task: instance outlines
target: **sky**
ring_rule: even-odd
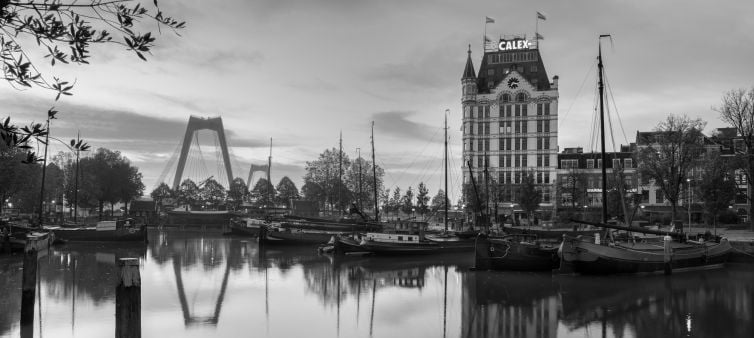
[[[272,181],[288,176],[301,188],[306,164],[327,148],[337,148],[341,131],[344,152],[354,158],[359,147],[363,157],[371,157],[370,134],[373,120],[376,162],[386,170],[385,187],[406,189],[424,182],[433,196],[442,187],[443,117],[448,109],[451,196],[455,201],[460,195],[461,169],[461,78],[470,44],[475,69],[479,69],[486,16],[496,21],[486,25],[487,35],[494,39],[505,34],[534,34],[537,10],[547,17],[537,25],[541,35],[540,52],[549,77],[559,75],[559,148],[576,147],[593,148],[590,126],[594,112],[598,35],[611,33],[613,41],[603,40],[603,55],[613,103],[611,107],[615,143],[633,143],[637,130],[649,131],[669,114],[683,114],[708,121],[706,132],[725,126],[713,109],[727,90],[754,86],[754,19],[754,1],[607,1],[502,1],[224,0],[220,1],[162,0],[162,11],[188,23],[179,36],[162,30],[147,63],[116,45],[92,47],[91,65],[42,68],[48,75],[75,80],[74,95],[55,102],[53,93],[37,89],[18,91],[6,83],[0,85],[0,117],[10,115],[15,122],[42,121],[51,105],[60,111],[59,120],[53,121],[51,136],[67,141],[78,133],[93,146],[121,151],[142,172],[147,194],[163,179],[173,178],[174,169],[166,169],[179,148],[189,116],[222,117],[233,157],[234,176],[247,177],[250,163],[265,164],[272,140]],[[217,154],[210,133],[202,136],[202,153],[213,162]],[[56,143],[51,152],[66,150]],[[153,23],[142,26],[154,31]],[[210,162],[209,170],[220,169]]]

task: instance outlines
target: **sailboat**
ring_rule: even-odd
[[[628,241],[603,240],[597,235],[591,240],[564,235],[564,239],[559,250],[561,272],[574,272],[584,274],[608,274],[661,273],[669,274],[675,271],[681,271],[716,268],[723,266],[733,249],[727,239],[717,237],[695,241],[689,240],[682,234],[656,231],[636,227],[607,224],[606,198],[606,166],[602,166],[603,206],[602,223],[576,222],[608,228],[660,235],[662,240],[638,242],[634,240]],[[600,43],[598,52],[599,90],[602,160],[605,164],[604,100],[603,65]],[[600,35],[600,39],[611,35]]]
[[[470,252],[474,245],[474,239],[462,238],[448,232],[447,204],[447,197],[445,203],[445,215],[444,219],[445,229],[444,234],[425,236],[425,222],[407,221],[402,222],[395,227],[406,230],[390,232],[370,232],[358,238],[339,236],[333,239],[333,245],[335,253],[358,252],[364,252],[382,255],[433,254],[451,252]],[[445,188],[447,194],[447,115],[445,121],[445,178]]]
[[[350,218],[341,218],[337,220],[286,215],[272,221],[257,222],[258,237],[260,243],[283,245],[322,245],[335,237],[351,233],[382,230],[382,225],[369,219],[353,204],[348,214],[358,214],[362,219]],[[342,165],[342,133],[341,135],[339,157],[339,179],[342,185],[343,170]],[[338,197],[341,202],[343,197]]]

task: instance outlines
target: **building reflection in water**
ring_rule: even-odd
[[[223,237],[219,235],[181,232],[151,232],[149,245],[68,245],[55,248],[39,260],[41,294],[35,328],[49,337],[110,336],[114,328],[114,301],[117,278],[115,262],[119,257],[139,257],[142,261],[142,331],[145,336],[176,335],[188,337],[233,337],[245,334],[273,337],[303,336],[320,337],[344,336],[517,337],[601,336],[610,337],[701,336],[750,337],[754,332],[751,320],[754,303],[754,267],[747,266],[669,276],[645,276],[591,277],[525,273],[470,271],[470,256],[397,257],[323,256],[308,247],[269,247],[261,250],[253,240]],[[0,307],[6,311],[0,311],[0,336],[19,336],[21,261],[17,257],[0,260]]]

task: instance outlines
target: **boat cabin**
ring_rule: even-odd
[[[366,239],[370,241],[390,243],[420,243],[420,236],[418,235],[399,233],[366,233]]]
[[[405,220],[398,219],[398,220],[389,223],[383,227],[386,232],[390,232],[412,234],[417,234],[421,236],[427,229],[428,223],[423,221]]]
[[[135,220],[131,218],[122,219],[115,221],[99,221],[96,225],[96,231],[113,231],[117,229],[134,227],[136,224]]]

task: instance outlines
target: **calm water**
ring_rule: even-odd
[[[312,248],[270,248],[261,251],[253,241],[198,233],[152,232],[147,248],[136,246],[69,245],[56,248],[40,259],[41,290],[36,305],[35,337],[109,337],[114,335],[115,311],[116,257],[140,257],[142,262],[142,333],[144,337],[601,337],[754,337],[754,266],[734,266],[722,270],[652,277],[608,277],[552,276],[545,274],[470,271],[471,257],[366,258],[360,257],[333,258],[317,255]],[[19,337],[21,262],[18,258],[0,258],[0,337]]]

